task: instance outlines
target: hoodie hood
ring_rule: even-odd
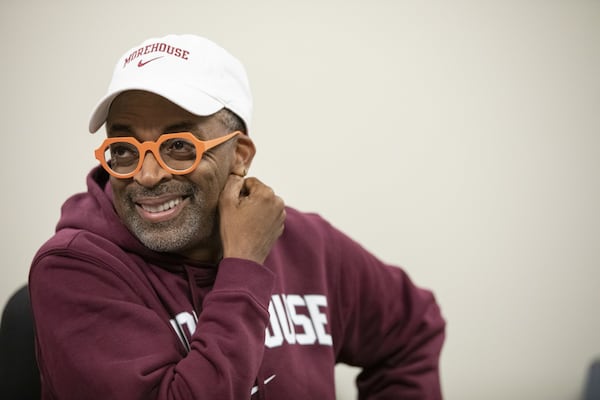
[[[190,260],[176,254],[155,252],[142,244],[137,238],[123,223],[113,206],[112,189],[109,180],[109,174],[99,165],[91,170],[87,177],[87,192],[79,193],[69,198],[63,205],[61,209],[61,216],[56,228],[56,232],[66,229],[84,230],[104,238],[111,238],[111,241],[128,252],[134,253],[149,261],[162,265],[177,264],[194,264]]]

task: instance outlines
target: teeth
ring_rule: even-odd
[[[156,213],[165,211],[175,207],[179,204],[181,203],[182,199],[178,198],[179,199],[171,200],[160,205],[152,206],[144,204],[141,204],[141,207],[145,210],[152,213]]]

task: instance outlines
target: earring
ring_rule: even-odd
[[[244,168],[242,174],[243,178],[244,177],[246,176],[248,171],[247,168]]]

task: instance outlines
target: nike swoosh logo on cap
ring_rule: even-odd
[[[253,386],[251,390],[251,396],[257,393],[259,389],[258,390],[258,385],[254,386]],[[265,386],[267,384],[274,379],[276,375],[272,375],[264,381]]]
[[[139,61],[137,66],[140,67],[142,67],[146,65],[151,62],[164,57],[165,56],[160,56],[153,58],[146,61],[140,60]]]

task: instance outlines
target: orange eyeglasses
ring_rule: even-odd
[[[171,174],[182,175],[192,172],[198,165],[204,152],[235,137],[241,131],[236,131],[227,135],[214,139],[206,141],[199,140],[190,132],[171,133],[161,135],[157,141],[146,141],[142,143],[132,137],[116,137],[107,139],[94,151],[95,157],[109,174],[115,177],[123,179],[131,178],[141,170],[145,155],[150,150],[160,166]]]

